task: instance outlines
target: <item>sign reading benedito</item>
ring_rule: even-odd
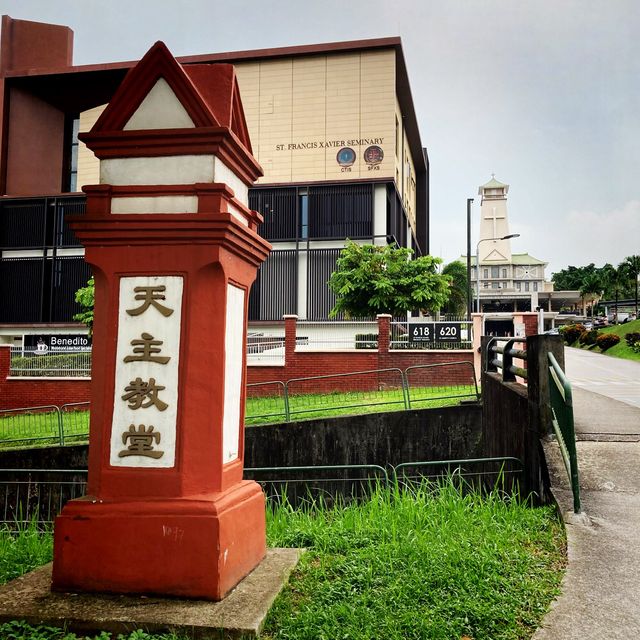
[[[178,276],[137,276],[121,278],[120,282],[113,421],[110,444],[110,465],[120,467],[173,467],[175,463],[178,381],[183,278]]]

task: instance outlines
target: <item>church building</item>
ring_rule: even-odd
[[[545,280],[545,269],[548,264],[526,253],[513,253],[511,249],[511,239],[520,235],[510,232],[507,208],[507,197],[509,185],[501,183],[493,175],[490,181],[479,187],[478,193],[481,197],[479,236],[476,256],[472,256],[471,280],[474,299],[474,309],[484,312],[536,311],[542,299],[549,300],[545,294],[554,289],[552,283]]]

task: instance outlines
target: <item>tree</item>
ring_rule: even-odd
[[[583,304],[591,300],[591,317],[593,318],[595,305],[602,295],[603,291],[603,283],[602,278],[599,273],[594,272],[586,277],[583,281],[583,283],[580,289],[580,294],[583,300]]]
[[[640,273],[640,255],[632,255],[627,257],[626,257],[622,264],[623,264],[629,278],[635,285],[635,317],[638,318],[638,277]]]
[[[620,294],[624,291],[627,280],[627,273],[623,262],[617,268],[607,263],[603,268],[603,270],[605,277],[605,294],[608,298],[612,294],[615,300],[614,313],[615,322],[617,323],[618,317],[618,302]]]
[[[442,309],[447,313],[461,315],[466,312],[467,306],[467,275],[466,266],[461,262],[456,260],[448,264],[443,268],[442,273],[451,279],[449,299]]]
[[[75,294],[75,300],[82,307],[82,311],[74,315],[73,319],[83,323],[89,328],[89,335],[93,334],[92,333],[94,314],[95,288],[94,278],[92,276],[88,281],[86,286],[79,289]]]
[[[431,256],[424,256],[411,260],[412,250],[390,246],[360,245],[348,240],[337,262],[336,269],[327,283],[338,299],[330,314],[331,318],[343,312],[347,317],[369,317],[382,313],[401,315],[413,309],[436,311],[443,307],[449,297],[450,278],[437,272],[437,266],[442,260]]]

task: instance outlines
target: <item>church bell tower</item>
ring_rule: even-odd
[[[478,256],[480,265],[490,266],[508,264],[512,262],[511,244],[510,239],[502,240],[498,239],[509,235],[509,231],[507,211],[507,196],[509,185],[497,181],[492,173],[492,179],[479,187],[478,193],[481,197],[481,213]]]

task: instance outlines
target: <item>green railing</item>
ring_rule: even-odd
[[[0,410],[0,448],[19,447],[44,446],[62,445],[85,441],[89,438],[89,402],[65,404],[59,407],[54,405]]]
[[[288,422],[294,419],[308,419],[320,415],[340,415],[374,411],[407,410],[430,406],[435,401],[466,400],[480,401],[480,393],[473,363],[466,361],[410,366],[403,371],[397,368],[380,369],[324,375],[291,379],[284,382],[274,381],[247,384],[247,397],[245,419],[247,425],[265,423],[270,419],[274,422]],[[444,376],[457,382],[441,383]]]
[[[338,499],[349,501],[364,498],[379,486],[390,489],[394,487],[406,490],[421,486],[422,481],[449,477],[463,480],[470,489],[497,485],[503,487],[504,477],[513,476],[516,483],[523,470],[522,460],[510,457],[496,457],[409,462],[396,465],[361,464],[347,465],[323,465],[244,468],[244,479],[253,479],[261,485],[268,500],[277,503],[285,498],[293,508],[318,501],[329,504]],[[87,469],[78,469],[6,468],[0,470],[0,528],[19,529],[34,522],[43,527],[49,527],[68,500],[84,496],[86,491]]]
[[[561,453],[571,486],[573,496],[574,512],[579,514],[581,510],[579,478],[573,410],[571,385],[552,353],[548,353],[549,363],[549,385],[553,428],[559,444]]]

